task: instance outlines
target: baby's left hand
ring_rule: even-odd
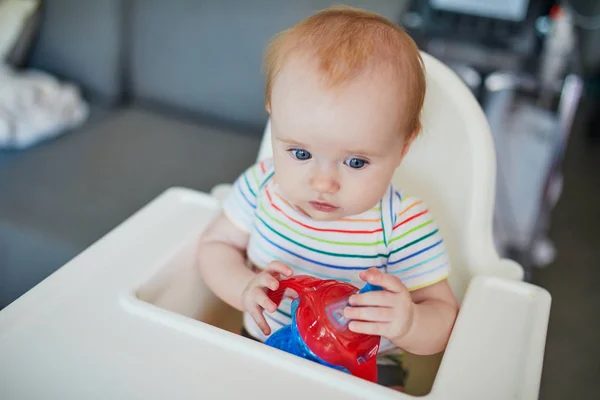
[[[393,275],[384,273],[374,268],[360,273],[360,278],[374,285],[380,286],[385,290],[373,291],[351,296],[349,300],[351,307],[347,307],[344,312],[345,317],[352,320],[349,325],[349,329],[354,332],[359,333],[383,336],[391,341],[400,338],[406,334],[412,326],[415,306],[410,293],[400,279]]]

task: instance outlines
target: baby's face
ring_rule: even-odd
[[[338,88],[332,89],[322,85],[319,74],[309,62],[291,59],[279,74],[273,87],[270,108],[272,129],[273,151],[277,183],[284,196],[307,215],[316,220],[334,220],[364,212],[375,206],[383,195],[408,146],[400,131],[402,120],[402,99],[398,98],[398,85],[392,85],[384,75],[366,74]]]

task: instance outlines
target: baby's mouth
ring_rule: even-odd
[[[339,209],[339,207],[338,207],[326,202],[314,201],[309,202],[309,203],[312,208],[318,211],[323,212],[330,213],[335,211]]]

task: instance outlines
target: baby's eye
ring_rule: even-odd
[[[290,151],[293,157],[299,160],[303,160],[302,161],[312,158],[311,154],[307,151],[302,149],[292,149]]]
[[[357,158],[350,158],[343,162],[351,168],[356,169],[360,169],[364,167],[364,166],[368,164],[369,163],[365,160]]]

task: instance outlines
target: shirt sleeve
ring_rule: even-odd
[[[255,211],[257,206],[258,196],[261,187],[268,178],[273,174],[271,159],[260,162],[252,166],[239,176],[233,185],[232,190],[226,198],[223,204],[223,210],[228,219],[237,227],[245,232],[250,232],[253,224]]]
[[[450,270],[450,263],[443,240],[433,216],[424,202],[416,197],[409,197],[403,198],[399,192],[393,191],[393,197],[392,234],[388,241],[388,248],[390,252],[388,259],[387,272],[400,278],[410,291],[415,290],[432,285],[447,278]]]

